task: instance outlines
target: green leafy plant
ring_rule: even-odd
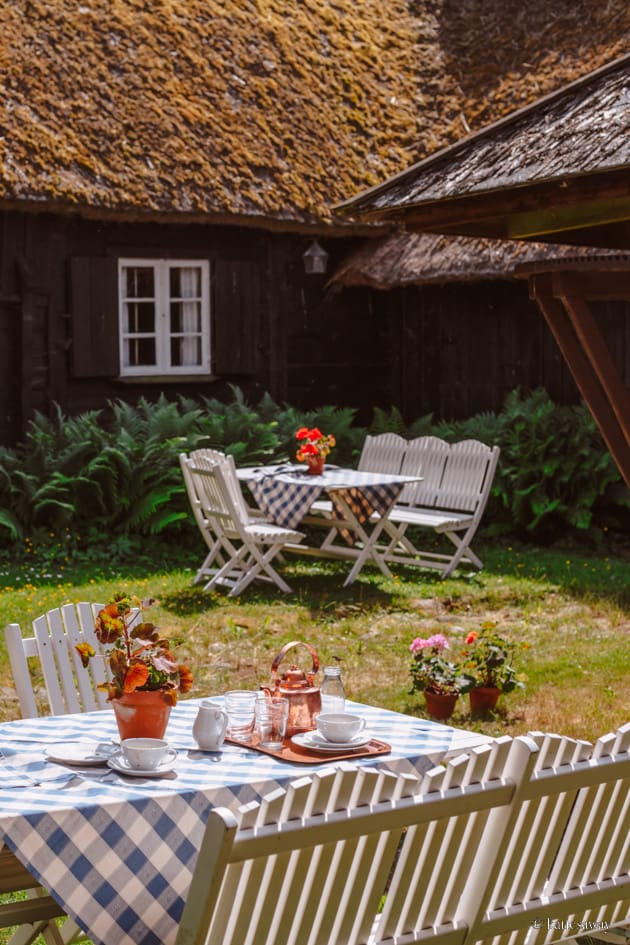
[[[507,397],[502,417],[501,460],[494,490],[509,511],[512,527],[517,531],[543,540],[557,535],[559,531],[577,531],[597,538],[602,532],[593,522],[595,509],[607,497],[611,500],[613,487],[620,482],[620,475],[609,453],[605,448],[593,419],[584,406],[556,407],[544,391],[538,390],[525,399],[517,390]],[[630,509],[630,492],[625,488],[614,495],[619,507],[617,521],[622,521],[622,509]]]
[[[497,633],[493,622],[484,622],[480,631],[472,631],[466,636],[464,649],[460,655],[460,668],[462,683],[461,692],[468,692],[472,689],[480,687],[498,688],[503,694],[523,686],[523,680],[519,676],[513,661],[516,647]]]

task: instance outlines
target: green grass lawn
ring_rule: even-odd
[[[518,657],[526,687],[502,697],[497,712],[485,720],[472,719],[465,696],[460,699],[453,724],[494,734],[518,734],[535,728],[591,739],[630,720],[630,557],[626,548],[610,554],[571,547],[547,549],[486,541],[476,544],[486,566],[483,572],[461,573],[444,582],[434,572],[400,568],[389,580],[369,566],[349,589],[342,587],[348,564],[288,555],[282,569],[294,592],[284,597],[274,586],[256,585],[237,600],[192,586],[193,568],[203,554],[170,548],[171,559],[152,567],[149,562],[69,564],[61,557],[34,555],[30,567],[4,568],[0,593],[0,622],[17,621],[27,628],[32,618],[66,601],[106,601],[118,588],[159,600],[149,615],[165,631],[183,638],[183,648],[195,675],[194,696],[219,693],[233,686],[256,688],[269,682],[272,658],[287,640],[304,640],[316,647],[322,664],[339,660],[349,697],[413,714],[424,715],[423,696],[409,693],[409,644],[414,637],[442,632],[455,639],[491,619],[501,634],[523,645]],[[0,684],[4,696],[0,713],[4,719],[19,716],[3,643],[0,647]]]

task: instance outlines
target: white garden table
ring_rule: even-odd
[[[389,515],[405,485],[412,482],[420,481],[422,477],[359,471],[333,466],[326,466],[322,475],[310,475],[305,466],[278,465],[258,467],[243,467],[236,470],[239,479],[246,483],[257,504],[269,521],[287,528],[298,528],[311,509],[315,507],[322,492],[326,493],[330,501],[330,525],[348,539],[348,548],[341,551],[328,540],[316,549],[301,542],[293,546],[287,545],[286,550],[352,559],[354,563],[343,585],[352,584],[365,564],[371,559],[388,578],[391,573],[377,545],[379,537],[386,526]]]

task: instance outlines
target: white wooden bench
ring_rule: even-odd
[[[383,945],[470,945],[493,942],[498,945],[541,945],[630,923],[630,724],[594,745],[556,736],[504,737],[431,771],[421,780],[346,764],[302,778],[257,803],[242,808],[238,818],[224,808],[211,811],[175,945]]]
[[[384,528],[389,543],[379,548],[388,564],[396,563],[438,570],[443,578],[449,577],[460,564],[472,565],[481,571],[483,563],[472,550],[471,543],[480,523],[488,501],[500,454],[499,446],[490,447],[477,440],[467,440],[452,444],[434,436],[424,436],[408,441],[395,434],[387,433],[366,437],[358,466],[361,470],[423,477],[421,481],[406,485],[390,514]],[[452,553],[416,548],[408,531],[411,527],[429,529],[438,535],[443,535],[456,547]],[[339,540],[338,530],[332,527],[319,548],[311,551],[336,557],[351,557],[357,554],[357,549],[349,548]],[[330,502],[318,501],[311,507],[311,514],[303,521],[308,525],[332,525]]]
[[[451,444],[430,435],[409,441],[402,461],[401,472],[408,475],[421,475],[423,481],[406,485],[389,517],[386,528],[391,541],[384,557],[388,563],[399,563],[439,570],[443,578],[449,577],[459,564],[470,564],[481,571],[483,564],[470,546],[480,523],[488,501],[500,453],[499,446],[490,447],[476,440],[467,440]],[[407,533],[410,527],[430,528],[438,535],[443,535],[456,547],[453,554],[417,549]]]

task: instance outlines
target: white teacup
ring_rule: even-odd
[[[155,770],[165,758],[169,748],[167,740],[151,738],[129,738],[121,741],[121,750],[124,758],[131,768],[139,770]]]
[[[318,732],[328,741],[333,742],[347,742],[364,730],[366,724],[365,720],[359,716],[345,713],[322,713],[316,719],[316,724]]]

